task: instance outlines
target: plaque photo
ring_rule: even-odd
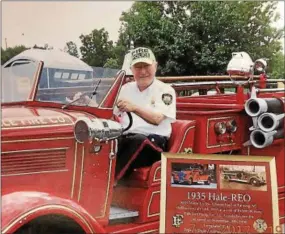
[[[279,221],[276,168],[274,157],[256,156],[247,156],[221,155],[176,154],[164,153],[162,157],[161,181],[160,228],[160,233],[283,233]]]

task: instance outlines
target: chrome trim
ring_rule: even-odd
[[[61,170],[45,171],[34,172],[28,173],[20,173],[16,174],[2,175],[1,173],[1,177],[17,176],[22,175],[29,175],[34,174],[47,173],[62,172],[66,172],[69,170],[67,169],[63,169]]]
[[[54,127],[63,126],[73,126],[73,120],[72,123],[64,124],[47,125],[45,125],[31,126],[27,126],[11,127],[7,127],[3,128],[2,126],[2,130],[14,129],[33,128],[31,129],[40,128]]]
[[[32,91],[29,95],[28,99],[26,100],[29,101],[33,101],[35,99],[37,86],[39,83],[40,76],[39,78],[40,73],[42,70],[44,66],[44,65],[43,61],[40,61],[38,65],[37,70],[33,78],[32,88],[31,92]]]
[[[269,89],[270,88],[266,89],[257,89],[257,92],[261,93],[270,92],[284,92],[285,90],[285,88],[275,88]]]
[[[82,158],[81,161],[81,167],[80,180],[79,185],[78,198],[78,202],[80,201],[81,195],[81,194],[83,179],[84,164],[85,154],[85,147],[82,147],[82,151],[81,158]]]
[[[74,139],[74,137],[58,137],[56,138],[45,138],[31,139],[15,140],[2,141],[2,144],[5,143],[23,142],[39,141],[43,141],[56,140],[63,140],[70,139]]]
[[[63,147],[61,148],[57,148],[41,149],[35,149],[21,150],[11,151],[1,152],[1,154],[8,154],[20,152],[28,152],[43,151],[47,151],[62,150],[66,150],[70,148],[71,147]]]
[[[73,198],[74,194],[75,181],[76,173],[76,169],[77,153],[77,144],[79,143],[75,142],[75,148],[74,152],[75,151],[74,155],[74,159],[73,174],[72,178],[71,191],[71,198]]]
[[[117,93],[116,98],[113,104],[112,108],[103,108],[102,105],[105,101],[106,99],[109,95],[111,91],[115,85],[116,84],[116,80],[119,79],[121,74],[118,74],[118,76],[114,77],[114,81],[112,85],[109,89],[103,100],[101,102],[99,106],[98,107],[99,109],[108,110],[113,110],[114,107],[116,103],[116,99],[117,100],[123,84],[124,79],[126,75],[125,71],[121,70],[122,71],[118,71],[123,73],[122,76],[123,76],[121,81],[120,83],[120,87]]]

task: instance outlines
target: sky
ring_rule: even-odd
[[[66,42],[70,41],[74,41],[79,48],[80,42],[79,36],[89,34],[94,29],[99,29],[103,27],[108,31],[110,40],[117,41],[119,33],[118,33],[121,23],[119,19],[123,11],[127,11],[133,3],[132,1],[95,1],[65,2],[55,1],[51,2],[47,1],[43,2],[33,1],[28,2],[18,1],[2,1],[2,48],[6,47],[6,41],[8,47],[22,44],[29,48],[35,44],[42,46],[47,43],[55,48],[64,49]],[[284,1],[278,2],[278,8],[281,18],[276,24],[277,27],[284,27]]]
[[[78,46],[80,42],[79,36],[89,34],[94,29],[101,29],[103,26],[109,33],[109,38],[114,41],[117,41],[118,33],[121,23],[119,19],[123,11],[127,11],[134,2],[128,1],[119,1],[115,2],[107,1],[103,2],[97,1],[92,2],[88,1],[74,2],[38,2],[34,1],[28,2],[13,2],[2,2],[2,47],[5,48],[5,37],[7,42],[7,46],[10,47],[21,44],[28,46],[49,44],[55,48],[63,49],[67,41],[74,41]]]

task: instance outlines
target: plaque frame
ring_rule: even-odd
[[[168,207],[169,203],[167,201],[177,196],[177,194],[173,192],[176,189],[182,191],[184,188],[179,187],[179,183],[178,175],[173,173],[175,170],[175,166],[180,165],[204,164],[207,163],[216,165],[216,169],[217,181],[218,186],[216,188],[213,186],[212,190],[206,188],[205,191],[214,191],[219,192],[223,189],[228,191],[232,190],[233,192],[244,192],[249,190],[234,189],[230,189],[222,187],[221,182],[222,181],[220,177],[228,175],[222,170],[241,166],[245,168],[248,166],[253,167],[260,167],[264,166],[266,175],[266,188],[264,193],[271,195],[272,215],[270,215],[270,220],[272,224],[271,229],[264,230],[265,233],[276,233],[276,228],[282,227],[279,224],[278,192],[275,157],[269,156],[252,156],[230,155],[218,155],[210,154],[212,155],[194,154],[181,154],[163,153],[161,161],[161,177],[160,212],[160,222],[159,233],[174,233],[173,229],[169,230],[166,225],[173,220],[167,220],[166,214],[173,211],[173,209]],[[262,233],[263,231],[256,228],[256,233]],[[190,231],[183,232],[179,229],[177,229],[177,233],[185,233]],[[199,190],[203,185],[198,188],[192,188],[192,191]],[[172,177],[176,177],[175,184]],[[255,193],[255,191],[251,191],[251,193]],[[231,179],[230,182],[235,181]],[[192,184],[193,180],[189,182]],[[185,190],[186,193],[187,188]]]

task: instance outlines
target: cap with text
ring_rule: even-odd
[[[155,57],[153,53],[150,49],[143,47],[139,47],[131,51],[131,66],[135,65],[136,63],[140,63],[140,62],[144,63],[151,64],[156,61]]]

